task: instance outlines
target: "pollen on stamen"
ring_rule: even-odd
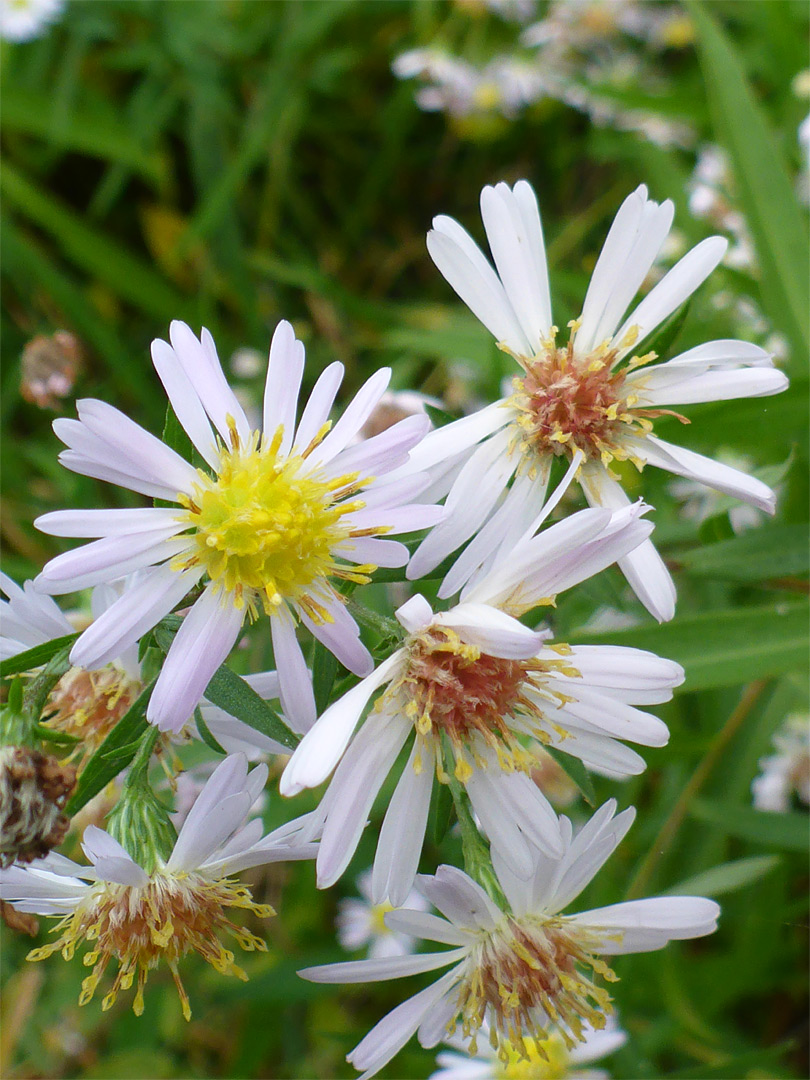
[[[603,939],[599,934],[558,916],[508,916],[493,930],[482,933],[476,947],[472,950],[459,986],[457,1002],[464,1036],[473,1040],[485,1021],[490,1027],[490,1041],[502,1062],[531,1060],[541,1041],[549,1038],[549,1025],[553,1023],[569,1050],[584,1038],[586,1024],[601,1030],[613,1008],[609,993],[590,976],[612,982],[617,978],[596,952]]]
[[[212,881],[194,873],[173,874],[168,871],[157,871],[148,884],[140,888],[100,881],[72,912],[53,927],[58,940],[28,953],[28,960],[39,961],[58,951],[68,961],[85,942],[92,942],[94,947],[83,956],[83,964],[94,969],[83,981],[79,1005],[90,1003],[110,961],[117,961],[118,969],[112,985],[101,1001],[104,1012],[114,1004],[120,991],[130,990],[137,975],[137,988],[132,1010],[140,1016],[149,971],[165,960],[176,983],[185,1020],[191,1019],[190,1003],[178,973],[178,960],[194,951],[221,973],[246,980],[247,974],[236,964],[234,955],[219,939],[224,935],[231,936],[246,951],[266,951],[263,940],[229,919],[226,908],[244,909],[263,919],[276,914],[271,906],[254,903],[248,888],[230,879]]]
[[[523,744],[527,736],[545,744],[551,741],[550,729],[559,734],[544,714],[543,699],[556,707],[560,695],[548,687],[546,677],[553,673],[579,678],[579,673],[565,657],[564,646],[560,645],[557,658],[513,660],[492,656],[461,640],[452,628],[435,625],[409,639],[406,662],[399,678],[390,685],[379,705],[394,698],[412,723],[429,758],[433,757],[439,782],[446,782],[448,771],[464,784],[471,777],[474,767],[483,768],[493,757],[503,771],[531,771],[536,756]]]

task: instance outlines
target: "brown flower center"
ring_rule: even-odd
[[[559,696],[544,687],[544,676],[555,670],[575,676],[579,674],[563,657],[570,651],[566,645],[555,646],[561,659],[510,660],[490,655],[462,641],[454,630],[435,624],[410,640],[405,672],[387,692],[405,700],[405,710],[435,760],[439,779],[446,780],[443,764],[442,735],[449,741],[453,760],[447,763],[459,780],[466,781],[472,773],[471,761],[484,768],[483,752],[494,752],[502,768],[511,771],[517,768],[528,770],[534,763],[534,755],[522,745],[519,735],[530,735],[543,742],[550,738],[542,726],[547,722],[537,701],[527,695],[527,690],[538,690],[559,700]]]
[[[140,682],[132,679],[113,662],[98,670],[90,671],[73,667],[60,679],[49,698],[47,711],[52,711],[47,721],[48,726],[81,740],[75,753],[85,757],[93,753],[128,710],[142,690]]]
[[[271,906],[255,904],[247,888],[231,880],[210,881],[195,873],[157,872],[146,886],[138,887],[102,882],[90,888],[74,912],[64,917],[53,929],[61,934],[55,942],[28,953],[28,960],[42,960],[58,950],[69,961],[81,942],[94,942],[93,948],[83,956],[83,964],[94,969],[83,981],[79,1004],[90,1002],[110,960],[115,957],[119,965],[112,988],[103,999],[102,1008],[107,1011],[115,1001],[119,990],[129,990],[137,973],[137,989],[132,1010],[139,1016],[144,1010],[143,994],[149,971],[163,958],[171,970],[180,997],[185,1018],[190,1020],[191,1012],[188,997],[178,975],[177,960],[194,950],[221,973],[247,980],[245,972],[235,963],[234,954],[218,940],[223,933],[235,938],[245,951],[266,951],[265,942],[227,918],[224,908],[244,908],[263,918],[275,914]]]

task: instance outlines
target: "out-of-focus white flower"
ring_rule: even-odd
[[[524,1038],[525,1057],[509,1049],[501,1051],[508,1060],[503,1060],[488,1040],[488,1027],[483,1024],[477,1043],[477,1051],[472,1056],[469,1051],[469,1040],[454,1038],[447,1041],[454,1051],[442,1051],[437,1055],[436,1064],[441,1067],[430,1076],[429,1080],[610,1080],[610,1073],[602,1069],[590,1069],[586,1066],[614,1052],[627,1042],[627,1035],[618,1025],[613,1016],[608,1016],[603,1029],[596,1029],[587,1023],[583,1025],[581,1042],[570,1050],[561,1034],[554,1032],[546,1039],[537,1042],[530,1038]]]
[[[415,940],[412,935],[391,930],[385,922],[385,915],[395,908],[388,902],[375,903],[372,896],[371,871],[367,870],[359,876],[356,884],[362,898],[344,898],[339,902],[336,922],[338,941],[349,952],[368,946],[367,957],[373,959],[406,955],[414,951]],[[413,888],[404,901],[404,906],[412,909],[427,911],[430,904]]]
[[[535,14],[536,8],[536,0],[455,0],[456,7],[473,14],[483,13],[489,11],[506,20],[520,22],[525,22]]]
[[[759,760],[761,772],[752,782],[753,803],[756,808],[765,811],[786,812],[790,809],[793,793],[806,805],[810,805],[810,716],[804,712],[790,715],[772,740],[776,753]]]
[[[145,572],[137,585],[93,622],[72,648],[71,661],[79,667],[97,667],[136,642],[199,585],[203,588],[174,638],[149,701],[146,718],[162,730],[179,731],[191,715],[212,675],[232,650],[246,617],[269,616],[283,712],[294,728],[305,731],[315,719],[315,702],[310,675],[295,632],[298,620],[350,670],[365,676],[373,661],[334,581],[366,582],[378,566],[403,566],[409,558],[407,546],[379,535],[423,529],[440,520],[442,509],[410,502],[430,481],[424,474],[390,486],[387,474],[408,461],[408,453],[430,427],[426,416],[410,417],[357,446],[349,445],[385,392],[391,369],[378,370],[361,388],[333,428],[328,417],[343,376],[343,365],[334,362],[321,374],[297,423],[296,418],[305,352],[288,322],[279,323],[271,345],[264,396],[262,431],[253,430],[223,373],[211,335],[204,329],[199,339],[184,322],[172,322],[169,343],[153,341],[152,359],[177,417],[208,469],[197,468],[118,410],[98,400],[78,401],[79,420],[57,419],[53,428],[69,448],[59,456],[65,467],[174,504],[166,508],[55,511],[38,518],[37,527],[56,536],[100,538],[56,557],[45,566],[35,585],[46,593],[64,593],[119,578],[139,568]]]
[[[756,255],[744,216],[734,205],[732,190],[732,175],[728,157],[724,149],[714,144],[707,144],[700,149],[695,168],[688,182],[689,208],[695,218],[706,220],[711,226],[731,235],[731,242],[724,258],[725,264],[734,268],[752,271],[756,270]]]
[[[56,926],[57,940],[28,954],[31,960],[41,960],[59,951],[69,960],[77,948],[90,945],[83,962],[94,970],[83,980],[80,1005],[90,1001],[111,960],[118,961],[117,975],[101,1006],[106,1010],[113,1004],[120,989],[128,990],[138,978],[133,1011],[140,1016],[148,973],[162,958],[168,964],[177,987],[186,1019],[191,1019],[190,1004],[179,975],[177,961],[193,950],[223,974],[247,978],[222,940],[234,938],[245,950],[266,950],[264,941],[232,922],[227,909],[244,909],[264,918],[275,914],[271,907],[254,903],[249,889],[231,878],[245,868],[277,862],[312,858],[318,845],[301,842],[300,834],[306,818],[295,819],[264,837],[261,821],[244,822],[267,781],[267,765],[258,765],[249,775],[244,755],[227,757],[214,772],[184,822],[169,859],[148,874],[109,833],[90,825],[85,831],[82,847],[91,865],[86,867],[54,853],[26,868],[16,866],[0,871],[0,897],[21,911],[62,917]]]
[[[775,493],[759,480],[653,435],[653,421],[676,405],[778,394],[788,383],[765,350],[742,340],[717,340],[700,345],[658,366],[656,353],[635,351],[706,279],[722,259],[728,241],[711,236],[689,251],[636,306],[627,310],[658,255],[671,226],[674,208],[670,200],[657,205],[642,184],[619,208],[595,267],[579,318],[569,323],[570,340],[559,345],[554,327],[542,225],[534,191],[526,180],[482,189],[481,210],[495,268],[460,223],[444,215],[435,218],[427,242],[431,257],[454,290],[522,369],[511,396],[429,434],[413,454],[407,469],[432,469],[435,490],[445,477],[446,516],[414,553],[406,575],[415,580],[478,532],[477,549],[500,545],[524,514],[536,513],[544,500],[551,463],[557,455],[582,461],[576,475],[590,504],[616,509],[630,503],[610,463],[629,460],[640,470],[649,464],[695,480],[773,514]],[[652,542],[645,542],[618,562],[640,600],[660,622],[674,614],[675,586]]]
[[[611,1010],[609,994],[596,981],[597,976],[612,983],[616,978],[603,957],[661,949],[671,940],[699,937],[714,932],[720,909],[714,901],[698,897],[671,896],[630,901],[572,915],[561,912],[577,897],[616,848],[632,822],[635,813],[631,808],[615,817],[616,805],[614,800],[602,806],[576,835],[567,817],[559,820],[564,849],[554,857],[535,851],[528,876],[516,877],[496,850],[492,853],[495,870],[509,908],[500,908],[483,889],[457,867],[441,866],[434,877],[419,876],[419,890],[446,918],[402,908],[385,916],[389,926],[453,948],[437,953],[339,963],[300,971],[303,978],[320,983],[365,983],[427,972],[450,966],[452,970],[385,1016],[347,1057],[368,1078],[388,1063],[416,1032],[423,1047],[433,1047],[459,1027],[471,1038],[470,1052],[477,1053],[475,1036],[485,1021],[498,1047],[521,1056],[526,1036],[537,1042],[548,1037],[551,1015],[556,1028],[571,1048],[586,1037],[585,1024],[601,1028]]]
[[[59,19],[65,6],[64,0],[0,0],[0,38],[13,42],[26,42],[41,36],[50,25]]]

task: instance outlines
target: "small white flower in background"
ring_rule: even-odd
[[[752,782],[753,805],[763,811],[784,812],[790,811],[793,794],[806,805],[810,805],[810,715],[798,713],[790,716],[772,739],[776,754],[759,759],[761,773]]]
[[[536,0],[455,0],[456,6],[462,10],[474,15],[489,11],[505,20],[521,22],[527,21],[536,11]]]
[[[0,38],[13,42],[26,42],[41,36],[49,26],[60,18],[65,5],[63,0],[0,0]]]
[[[391,928],[453,947],[447,951],[379,960],[362,960],[306,969],[298,973],[308,980],[323,983],[365,983],[423,973],[452,965],[451,971],[385,1016],[347,1057],[368,1078],[384,1066],[416,1032],[421,1045],[429,1049],[459,1029],[470,1041],[470,1053],[477,1053],[476,1035],[486,1021],[491,1039],[503,1056],[530,1057],[525,1038],[538,1042],[549,1036],[550,1016],[555,1018],[554,1026],[571,1049],[587,1035],[586,1024],[601,1029],[612,1010],[610,995],[593,980],[617,981],[603,957],[661,949],[671,940],[699,937],[714,932],[720,909],[714,901],[698,897],[671,896],[630,901],[572,915],[561,914],[590,882],[624,836],[635,815],[631,808],[614,817],[616,803],[610,800],[575,835],[568,818],[560,818],[562,849],[554,858],[534,850],[531,871],[524,880],[514,875],[494,848],[493,864],[510,910],[502,910],[474,880],[455,867],[440,866],[434,877],[419,876],[418,889],[445,918],[401,908],[385,916]]]
[[[79,947],[88,946],[83,962],[94,969],[83,981],[79,1004],[90,1001],[111,960],[117,961],[118,971],[101,1007],[107,1010],[114,1002],[120,990],[129,990],[137,978],[133,1011],[141,1015],[148,972],[165,959],[176,983],[186,1020],[191,1016],[189,1001],[179,976],[178,961],[189,952],[196,952],[223,974],[247,978],[224,942],[232,938],[246,951],[265,950],[264,941],[230,920],[229,910],[242,909],[264,918],[274,914],[271,907],[254,903],[249,889],[231,878],[243,869],[270,863],[313,858],[317,845],[301,842],[300,835],[307,819],[297,818],[264,837],[260,819],[243,824],[265,785],[268,767],[260,765],[249,773],[244,755],[227,757],[214,772],[186,818],[169,859],[149,875],[110,834],[92,825],[85,830],[82,847],[91,865],[86,867],[54,853],[26,868],[16,866],[0,871],[0,897],[22,912],[61,917],[54,929],[58,940],[29,953],[30,960],[40,960],[60,951],[68,961]]]
[[[724,258],[725,264],[736,269],[756,271],[756,255],[744,215],[735,207],[731,191],[733,179],[727,154],[722,147],[708,143],[700,149],[695,168],[687,184],[689,195],[689,209],[693,216],[731,235],[732,241]]]
[[[387,926],[384,916],[395,908],[388,902],[377,903],[373,901],[371,889],[371,871],[366,871],[357,878],[357,888],[362,898],[344,898],[339,902],[336,923],[338,940],[341,946],[349,952],[368,946],[367,956],[372,959],[411,954],[414,950],[414,939],[411,934],[396,932]],[[426,911],[430,906],[414,888],[407,896],[403,904],[409,908]]]
[[[553,320],[541,219],[533,189],[524,179],[511,189],[504,183],[482,189],[481,210],[497,272],[467,232],[453,218],[437,216],[427,239],[430,255],[449,283],[522,370],[509,397],[429,434],[415,451],[407,469],[432,469],[435,483],[445,476],[447,516],[415,552],[406,574],[418,579],[482,528],[493,539],[510,531],[527,505],[541,506],[554,457],[583,458],[578,477],[588,502],[616,509],[630,502],[610,464],[630,460],[639,470],[650,464],[698,481],[773,514],[775,494],[758,479],[656,437],[652,422],[676,405],[776,394],[788,385],[764,349],[740,340],[719,340],[700,345],[660,365],[654,351],[641,355],[635,349],[702,284],[721,259],[728,243],[720,236],[704,240],[682,258],[628,315],[624,314],[650,270],[670,230],[674,209],[669,200],[660,205],[650,200],[643,184],[624,201],[611,227],[593,273],[580,316],[570,324],[569,342],[560,346]],[[618,561],[638,597],[660,622],[674,615],[675,589],[672,577],[649,540]]]
[[[414,742],[381,827],[372,873],[372,900],[400,906],[412,886],[425,833],[434,776],[446,784],[450,772],[464,785],[485,833],[518,874],[528,875],[532,864],[531,843],[559,855],[560,843],[556,814],[529,775],[536,763],[533,746],[549,744],[612,776],[624,777],[644,771],[644,758],[617,740],[662,747],[669,739],[666,724],[631,705],[665,702],[683,679],[681,666],[640,650],[566,645],[549,641],[550,631],[531,631],[516,617],[606,566],[649,534],[649,525],[638,517],[640,507],[630,507],[615,515],[603,510],[584,510],[534,537],[511,543],[509,557],[463,591],[460,603],[447,612],[434,614],[425,598],[417,594],[395,613],[408,634],[402,646],[370,675],[327,709],[297,747],[282,776],[279,790],[287,796],[322,783],[337,765],[335,774],[312,820],[324,826],[317,866],[319,888],[329,887],[344,872],[356,848],[377,793],[412,733]],[[368,701],[386,684],[371,713],[353,735]]]
[[[373,663],[332,579],[366,582],[376,566],[403,566],[409,558],[406,546],[379,535],[419,530],[440,520],[441,509],[410,502],[429,482],[420,474],[388,485],[387,474],[408,461],[408,453],[430,427],[426,416],[413,416],[357,446],[348,445],[379,402],[390,377],[390,369],[376,371],[355,396],[333,428],[328,418],[343,376],[343,365],[334,362],[322,373],[296,426],[298,395],[304,368],[304,349],[287,321],[278,324],[271,346],[263,404],[263,432],[252,430],[222,371],[212,336],[204,329],[199,340],[183,322],[170,327],[171,346],[160,339],[152,344],[153,361],[176,415],[207,467],[198,469],[116,409],[97,400],[78,401],[79,420],[57,419],[53,428],[69,448],[59,455],[65,467],[178,505],[168,508],[57,511],[38,518],[37,527],[56,536],[101,538],[48,562],[35,584],[45,592],[67,593],[144,569],[141,581],[91,625],[74,645],[70,660],[79,667],[96,668],[132,644],[180,603],[197,584],[203,587],[174,639],[149,702],[147,719],[163,730],[177,731],[186,723],[210,679],[235,644],[245,619],[267,613],[270,623],[282,708],[291,725],[303,731],[316,719],[311,677],[295,634],[298,619],[351,671],[366,675]]]
[[[582,1041],[572,1049],[568,1048],[562,1036],[554,1031],[547,1039],[538,1041],[524,1037],[524,1046],[528,1057],[522,1057],[509,1049],[506,1063],[499,1058],[497,1049],[488,1042],[488,1026],[482,1025],[476,1054],[470,1055],[468,1047],[469,1041],[462,1038],[449,1039],[447,1043],[457,1051],[442,1051],[437,1055],[436,1064],[441,1067],[430,1076],[428,1080],[610,1080],[610,1073],[603,1069],[591,1069],[584,1067],[618,1050],[627,1040],[627,1034],[620,1029],[613,1016],[608,1016],[603,1029],[597,1029],[586,1023],[582,1031]]]
[[[403,391],[386,391],[381,397],[376,407],[353,440],[352,445],[377,435],[387,430],[396,423],[410,416],[422,415],[430,419],[426,410],[426,405],[441,409],[443,404],[439,399],[414,391],[405,390]]]

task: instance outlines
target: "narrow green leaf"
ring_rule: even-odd
[[[704,546],[680,555],[679,562],[692,575],[746,582],[765,581],[775,578],[807,574],[810,569],[810,553],[808,549],[808,525],[776,525],[759,528],[733,538]]]
[[[684,666],[687,680],[675,693],[740,684],[794,670],[805,665],[810,641],[807,604],[803,601],[790,601],[761,607],[730,609],[679,617],[654,629],[654,648],[659,655],[675,660]],[[652,637],[649,625],[602,634],[576,633],[570,636],[571,642],[593,644],[611,644],[650,649]]]
[[[41,670],[28,683],[24,692],[24,709],[32,721],[38,722],[45,707],[50,693],[61,678],[71,667],[69,656],[72,646],[68,644],[55,654]]]
[[[225,755],[228,753],[216,739],[205,722],[202,711],[198,706],[194,711],[195,722],[199,733],[203,741],[218,754]]]
[[[297,746],[300,739],[283,722],[275,711],[246,681],[229,669],[226,665],[222,665],[213,676],[205,691],[205,697],[210,701],[244,723],[292,750]]]
[[[77,633],[63,636],[33,647],[12,657],[8,658],[0,663],[0,677],[5,678],[18,673],[31,671],[44,665],[63,649],[71,647],[78,637]]]
[[[156,181],[160,178],[160,165],[157,155],[147,152],[132,136],[129,128],[114,116],[74,110],[66,119],[54,124],[53,96],[49,94],[39,93],[16,85],[13,93],[7,93],[3,104],[2,125],[4,129],[22,132],[42,139],[64,151],[75,151],[95,156],[109,163],[114,162],[125,165],[146,178]]]
[[[447,784],[437,783],[434,787],[431,798],[428,825],[429,834],[436,845],[440,844],[453,824],[453,796]]]
[[[6,161],[0,179],[0,188],[7,204],[53,237],[66,257],[86,272],[102,281],[117,295],[163,323],[188,313],[188,304],[167,280],[101,232],[88,226],[78,214],[32,183]]]
[[[318,716],[322,713],[329,703],[332,690],[338,669],[338,662],[333,653],[320,642],[316,640],[314,649],[313,668],[313,688]]]
[[[71,817],[105,787],[134,758],[144,733],[148,726],[145,716],[147,706],[155,682],[146,687],[87,763],[80,776],[77,787],[66,807],[66,813]]]
[[[785,813],[760,811],[749,806],[720,802],[713,802],[703,799],[695,799],[690,808],[690,814],[699,820],[718,827],[722,832],[776,849],[807,852],[810,841],[810,819],[807,814],[792,812]]]
[[[194,449],[190,438],[180,423],[170,403],[167,404],[162,437],[162,441],[187,461],[191,462],[193,457]]]
[[[765,855],[739,859],[722,864],[689,878],[666,891],[666,895],[694,895],[714,897],[738,890],[764,877],[779,865],[780,861],[779,857],[774,855]]]
[[[581,760],[556,748],[546,744],[544,748],[577,787],[585,800],[590,806],[595,807],[597,801],[592,779],[584,764]]]
[[[718,140],[728,152],[733,168],[741,205],[752,234],[761,270],[760,280],[763,301],[774,328],[786,332],[793,349],[793,367],[806,364],[810,348],[807,313],[810,308],[810,283],[808,279],[807,224],[798,204],[782,154],[764,112],[753,94],[737,54],[719,22],[703,3],[688,0],[688,8],[694,20],[706,88]]]

